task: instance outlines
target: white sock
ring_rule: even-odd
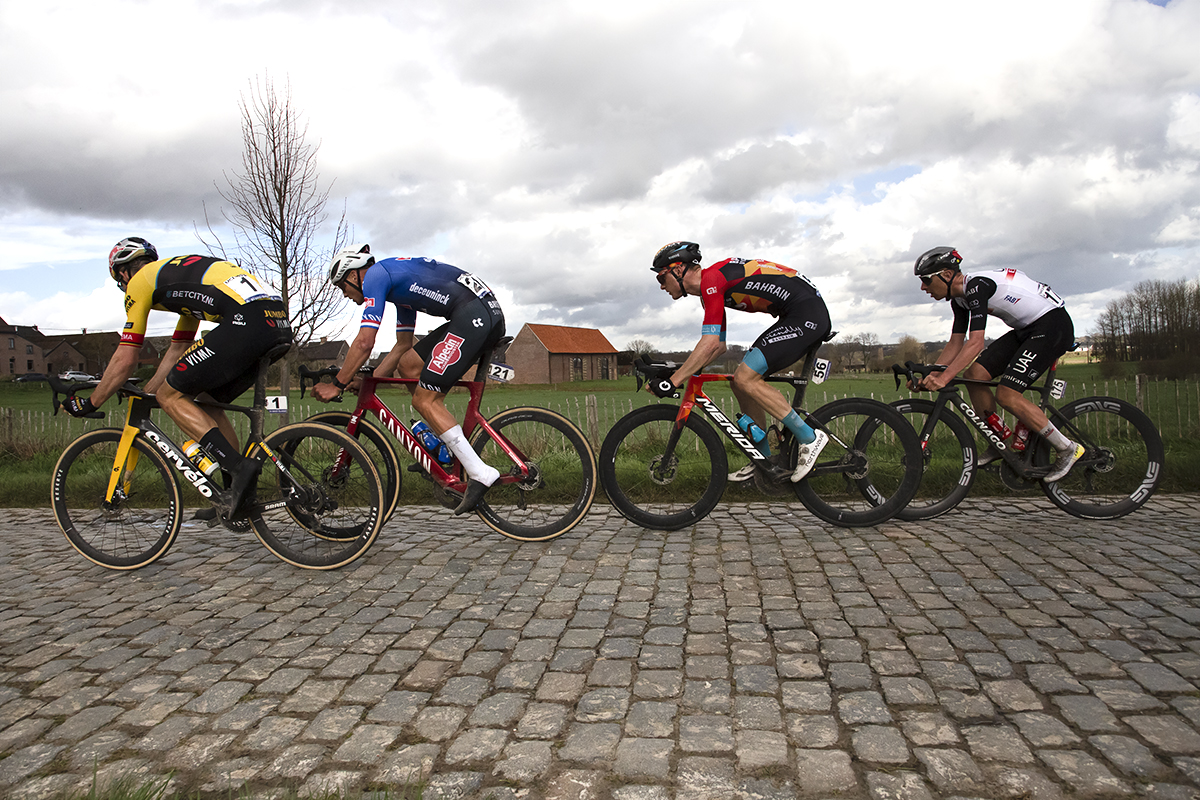
[[[470,478],[490,487],[499,477],[499,471],[482,461],[464,436],[460,425],[456,425],[439,435],[442,440],[457,458]]]
[[[1039,434],[1058,451],[1068,450],[1074,448],[1074,444],[1066,437],[1050,422]]]

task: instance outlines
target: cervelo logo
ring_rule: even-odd
[[[212,497],[212,490],[211,485],[205,476],[195,468],[193,464],[172,447],[170,443],[160,437],[153,431],[147,431],[145,435],[166,457],[172,464],[188,481],[192,483],[200,494],[207,498]]]
[[[444,373],[446,369],[460,360],[461,356],[461,346],[465,340],[458,336],[448,333],[445,338],[434,346],[428,367],[431,371],[440,375]]]

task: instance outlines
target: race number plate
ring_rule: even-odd
[[[269,290],[255,276],[246,274],[244,275],[236,275],[223,282],[222,286],[226,292],[240,300],[243,304],[262,299],[279,299],[278,295],[271,294]]]
[[[277,396],[268,396],[266,399],[266,410],[270,413],[285,413],[288,409],[288,397],[285,395],[279,395]]]
[[[510,382],[516,373],[510,366],[499,363],[492,363],[489,369],[488,378],[494,381],[501,382]]]
[[[829,375],[830,361],[818,358],[814,363],[814,367],[811,379],[813,383],[818,384],[823,383]]]
[[[1052,399],[1060,400],[1065,396],[1066,380],[1056,379],[1052,382],[1051,395]]]

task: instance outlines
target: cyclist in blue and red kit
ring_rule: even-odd
[[[360,329],[333,384],[317,384],[313,391],[322,402],[332,400],[349,386],[359,368],[369,360],[387,302],[396,305],[396,344],[372,373],[378,377],[392,377],[398,369],[401,377],[419,379],[413,393],[412,405],[457,458],[469,478],[467,490],[455,514],[470,512],[499,476],[499,471],[483,462],[465,438],[460,426],[443,402],[448,391],[474,365],[485,348],[493,347],[505,333],[505,320],[497,298],[481,279],[452,265],[427,258],[390,258],[377,261],[364,243],[338,252],[331,263],[329,279],[350,300],[363,307]],[[417,311],[448,320],[414,345]]]
[[[651,266],[662,289],[675,300],[690,294],[700,297],[704,311],[701,338],[685,362],[667,379],[651,382],[648,389],[661,398],[671,396],[692,376],[726,352],[726,308],[771,314],[778,320],[758,337],[733,374],[731,386],[743,413],[765,431],[765,413],[769,413],[795,435],[799,444],[798,462],[790,478],[794,483],[803,479],[812,469],[829,436],[806,425],[781,392],[766,382],[763,377],[797,362],[822,343],[832,330],[828,311],[819,291],[807,278],[786,267],[768,261],[730,258],[702,269],[699,244],[681,241],[665,245],[656,255]],[[753,479],[756,466],[752,463],[729,475],[730,481],[741,482]],[[757,443],[765,456],[770,454],[765,436]]]

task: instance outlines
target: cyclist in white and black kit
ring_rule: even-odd
[[[995,411],[996,402],[1053,446],[1058,454],[1055,464],[1043,480],[1048,483],[1062,479],[1084,452],[1083,447],[1064,436],[1023,392],[1074,344],[1074,326],[1061,298],[1047,285],[1033,280],[1017,269],[997,269],[968,274],[961,271],[962,258],[953,247],[936,247],[922,254],[915,263],[914,274],[922,280],[922,290],[937,300],[949,300],[955,313],[951,338],[940,359],[946,364],[946,371],[925,376],[920,387],[935,392],[966,368],[963,377],[974,380],[1000,380],[995,396],[987,386],[967,385],[974,409],[985,419]],[[985,328],[989,314],[1002,320],[1012,329],[985,348]],[[1000,453],[992,446],[979,457],[980,465],[996,460]]]

